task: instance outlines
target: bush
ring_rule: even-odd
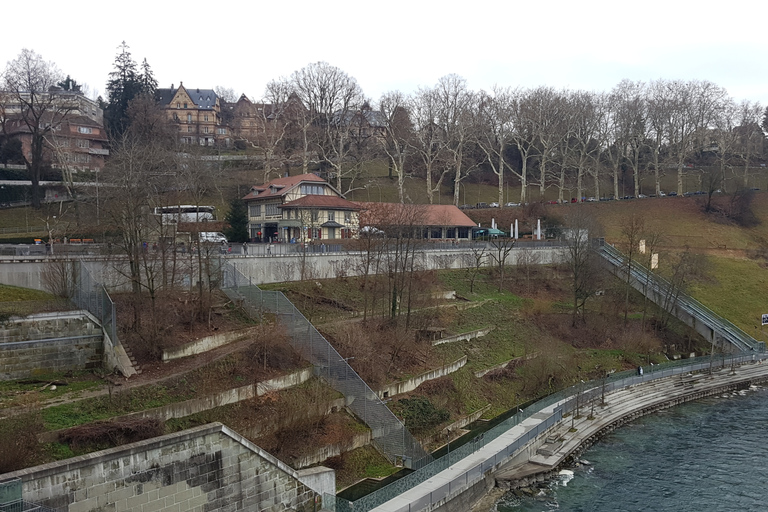
[[[438,409],[428,398],[420,396],[398,400],[396,407],[403,418],[407,427],[412,433],[417,434],[423,433],[449,419],[451,414],[445,409]]]
[[[35,410],[5,419],[0,422],[0,474],[28,467],[35,464],[39,455],[40,447],[36,436],[43,430],[43,424],[39,411]]]

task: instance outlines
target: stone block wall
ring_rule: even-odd
[[[320,510],[323,493],[335,494],[335,479],[332,470],[325,470],[326,478],[319,478],[318,471],[304,481],[301,475],[238,434],[218,422],[181,432],[3,475],[0,479],[22,478],[24,500],[69,512],[94,512],[131,510],[141,512],[273,511],[292,510],[299,512]]]
[[[104,354],[104,341],[102,328],[86,314],[79,312],[68,314],[43,314],[6,322],[0,329],[0,380],[5,380],[34,377],[35,375],[57,371],[75,370],[101,367]]]

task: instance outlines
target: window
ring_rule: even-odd
[[[225,135],[227,133],[226,128],[220,127],[221,128],[217,128],[217,133],[220,135]]]
[[[251,205],[249,208],[249,216],[252,217],[261,217],[261,205]]]
[[[302,184],[301,187],[301,193],[307,195],[324,195],[324,187],[321,185],[316,185]]]
[[[183,105],[184,110],[185,109],[188,108],[188,104],[185,102]]]
[[[180,108],[180,103],[177,103],[177,108],[176,106],[177,109]]]
[[[458,229],[458,238],[462,238],[464,239],[469,238],[469,228],[463,227],[459,228]]]
[[[317,222],[319,218],[319,212],[316,210],[312,210],[311,213],[311,218],[312,222]]]
[[[86,139],[78,139],[77,142],[77,147],[82,148],[89,148],[90,146],[90,141]]]
[[[328,214],[328,221],[331,222],[335,222],[335,212],[331,211],[329,211]]]
[[[188,133],[192,133],[192,126],[188,126],[187,131],[188,129]]]
[[[327,231],[327,238],[330,239],[335,239],[336,237],[336,229],[334,228],[328,228]]]
[[[440,228],[432,228],[431,231],[431,238],[434,239],[438,239],[442,238],[442,229]]]
[[[92,134],[93,130],[91,127],[87,127],[82,126],[78,127],[78,132],[84,134]]]
[[[265,207],[265,215],[268,216],[274,216],[279,214],[278,209],[278,205],[277,203],[274,203],[270,204],[266,204]]]
[[[344,221],[346,224],[350,224],[352,221],[352,212],[348,211],[344,212]]]
[[[205,134],[209,133],[209,127],[207,126],[205,126],[203,130]]]
[[[209,117],[208,115],[204,115],[204,121],[207,122],[209,121]]]
[[[187,122],[190,123],[192,122],[192,116],[191,114],[187,114]]]

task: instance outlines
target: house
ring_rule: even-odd
[[[305,242],[315,240],[329,240],[351,238],[355,233],[359,224],[357,215],[360,208],[357,204],[345,199],[341,193],[323,179],[314,174],[304,174],[275,179],[262,185],[252,187],[251,191],[243,199],[248,207],[249,233],[252,240],[258,242]]]
[[[168,120],[177,126],[180,142],[188,144],[198,144],[202,146],[212,146],[219,145],[227,147],[231,144],[231,136],[230,129],[222,123],[220,99],[213,89],[185,88],[182,82],[178,88],[170,87],[156,90],[155,99],[166,114]]]
[[[109,154],[109,150],[105,147],[108,141],[103,124],[89,116],[81,115],[74,113],[67,113],[62,116],[52,115],[44,116],[42,121],[47,123],[50,129],[45,136],[46,161],[51,167],[77,171],[100,171],[104,167],[105,159]],[[18,139],[21,143],[21,150],[27,159],[31,161],[31,153],[32,135],[27,123],[20,114],[10,116],[5,122],[5,136],[9,139]]]
[[[421,239],[447,241],[471,240],[475,223],[455,205],[423,205],[392,203],[358,202],[360,209],[360,225],[363,230],[368,226],[380,232],[390,235],[396,230],[408,230],[408,235]]]

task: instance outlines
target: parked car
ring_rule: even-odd
[[[472,205],[466,204],[464,204],[459,206],[459,209],[473,209],[474,207]]]
[[[488,206],[492,208],[497,208],[499,207],[499,203],[495,202],[490,202]]]
[[[588,202],[597,202],[597,199],[594,197],[589,197],[585,200]]]
[[[488,207],[487,203],[483,202],[479,202],[476,204],[476,208],[480,209],[482,208],[486,208]]]
[[[637,197],[641,199],[646,198],[648,198],[648,196],[644,194],[639,194]]]
[[[519,205],[521,204],[512,202],[508,202],[503,205],[506,207],[514,207],[521,206]]]
[[[223,233],[217,232],[199,232],[200,242],[219,243],[227,243],[227,239]]]
[[[670,197],[676,197],[677,195],[677,193],[673,191],[666,194]]]

